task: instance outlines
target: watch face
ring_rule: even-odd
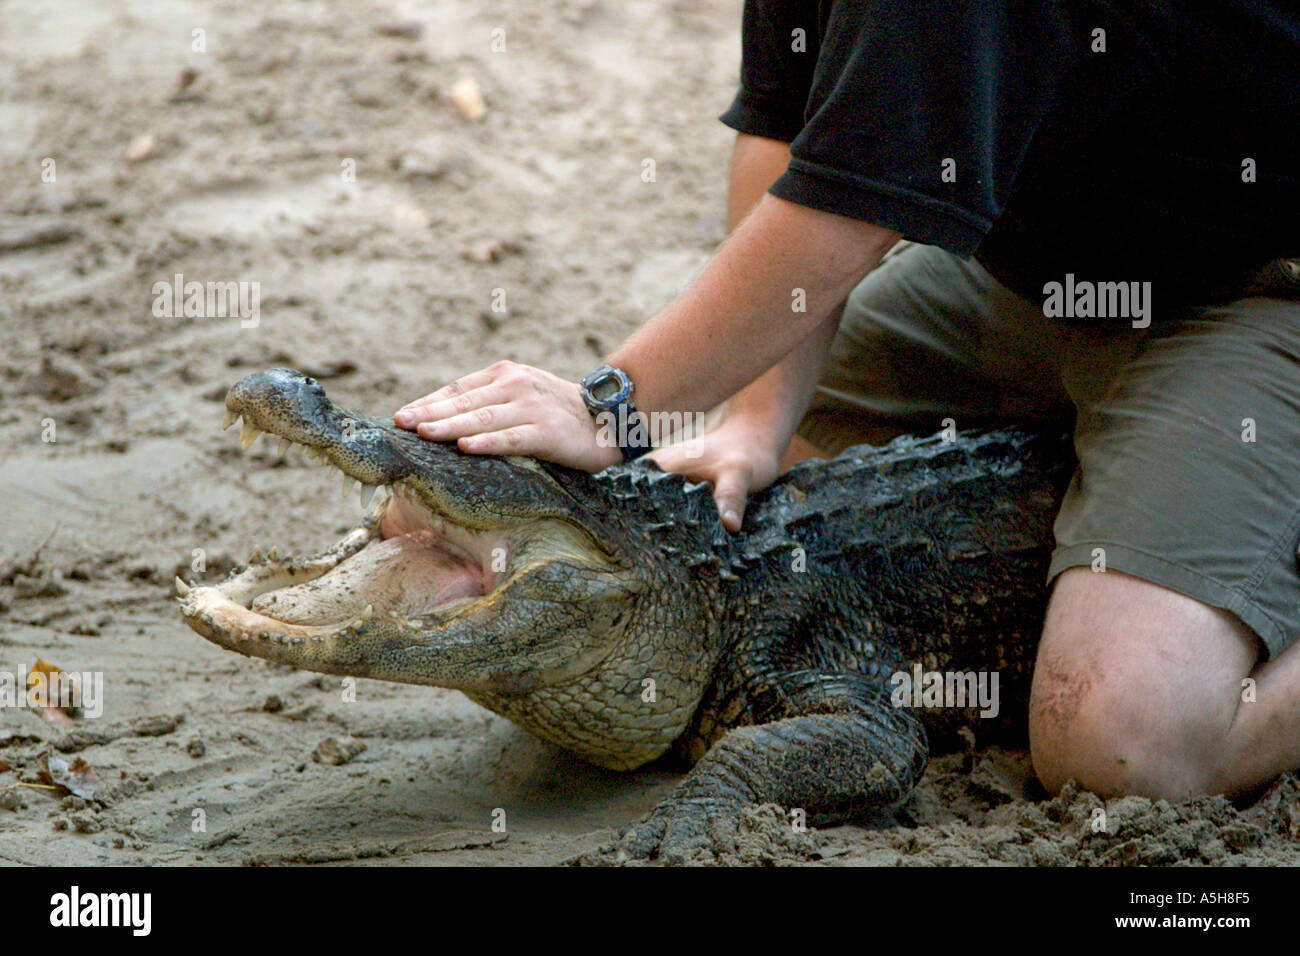
[[[622,387],[618,379],[614,374],[610,373],[590,385],[588,390],[592,397],[598,401],[603,402],[618,395]]]

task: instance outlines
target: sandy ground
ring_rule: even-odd
[[[460,373],[506,356],[578,376],[684,284],[720,239],[729,133],[713,119],[730,100],[738,57],[739,0],[548,0],[293,2],[256,0],[0,0],[0,493],[0,670],[23,676],[38,657],[106,677],[105,715],[58,726],[27,710],[0,709],[0,862],[114,864],[374,861],[427,864],[559,863],[589,850],[653,805],[678,778],[673,767],[622,775],[591,769],[450,692],[361,681],[356,702],[344,701],[337,681],[226,654],[183,627],[170,597],[173,574],[215,581],[255,546],[316,550],[361,513],[323,473],[258,444],[248,459],[218,427],[226,387],[267,364],[290,364],[323,378],[334,397],[361,410],[384,411]],[[833,864],[1299,862],[1300,785],[1287,778],[1256,806],[1240,811],[1217,799],[1179,807],[1071,793],[1049,802],[1032,781],[1024,752],[995,750],[937,759],[915,798],[895,816],[793,840],[770,814],[750,813],[738,861]],[[155,315],[153,286],[180,273],[188,280],[258,282],[260,320]],[[85,760],[100,778],[95,802],[37,787],[48,756]],[[488,111],[479,123],[462,118],[449,91],[465,75],[480,84]],[[324,751],[364,749],[342,764],[312,759]],[[493,29],[505,28],[505,52],[492,51]],[[506,834],[490,828],[497,808],[506,811]]]

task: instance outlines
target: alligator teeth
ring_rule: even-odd
[[[341,489],[342,497],[346,498],[351,493],[354,480],[344,472],[342,475]]]
[[[308,447],[305,452],[308,458],[315,463],[323,465],[327,463],[327,458],[324,452],[319,448]]]
[[[290,439],[283,437],[278,437],[278,452],[282,457],[286,452],[293,443]]]
[[[361,484],[359,494],[361,506],[364,508],[368,507],[374,495],[376,488],[374,485]]]
[[[245,421],[241,427],[240,440],[242,450],[247,451],[253,443],[263,432]]]
[[[278,546],[274,546],[268,551],[267,556],[268,560],[272,562],[279,562],[280,554]]]
[[[227,430],[239,420],[239,414],[232,410],[227,409],[224,414],[222,426],[222,430]]]
[[[178,576],[175,576],[175,587],[178,594],[182,597],[187,596],[191,590],[191,587]]]
[[[372,619],[373,615],[373,605],[368,604],[365,608],[361,616],[361,621],[368,621]]]

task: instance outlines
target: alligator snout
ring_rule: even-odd
[[[246,448],[264,431],[273,429],[281,436],[298,443],[312,445],[312,439],[323,440],[339,438],[334,407],[317,381],[295,370],[284,368],[273,368],[246,376],[229,389],[226,398],[226,418],[223,427],[228,428],[243,416],[243,438]]]

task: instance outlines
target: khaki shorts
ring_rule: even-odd
[[[850,296],[821,384],[799,433],[830,454],[860,442],[881,443],[901,433],[933,434],[953,423],[961,430],[1018,422],[1075,420],[1074,441],[1080,464],[1057,516],[1049,581],[1069,566],[1092,566],[1100,553],[1106,566],[1233,612],[1260,637],[1267,655],[1277,655],[1300,634],[1300,301],[1269,297],[1243,298],[1226,305],[1161,316],[1158,302],[1150,328],[1045,318],[1040,307],[1000,285],[984,268],[932,247],[909,245],[886,259]]]

